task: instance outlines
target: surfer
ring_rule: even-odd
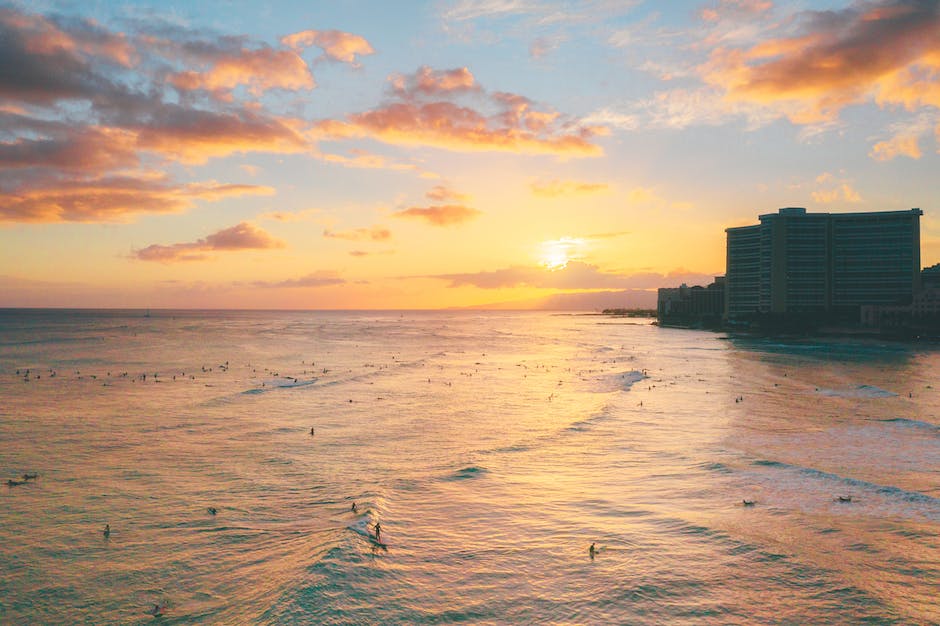
[[[595,541],[594,543],[593,541],[589,548],[589,553],[592,559],[593,559],[596,553]]]
[[[358,510],[356,502],[354,501],[351,506],[351,512],[356,513]]]
[[[743,501],[742,500],[743,506],[747,507],[754,506],[755,502],[754,500],[749,500],[745,499]]]
[[[162,607],[158,604],[155,603],[149,613],[155,617],[162,615]]]
[[[102,533],[105,538],[109,538],[110,534],[110,528],[109,524],[106,524],[105,528],[103,529]]]
[[[315,428],[313,427],[311,427],[310,431],[310,435],[313,436],[315,435]]]
[[[211,506],[207,508],[207,512],[211,515],[216,515],[217,513],[217,511],[216,507],[211,507]]]
[[[381,536],[381,528],[380,523],[377,522],[374,526],[375,535],[377,540],[381,539],[380,534]]]

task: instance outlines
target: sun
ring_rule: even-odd
[[[581,238],[563,237],[559,239],[544,241],[540,244],[539,264],[546,269],[550,271],[558,271],[566,268],[568,263],[581,257],[580,252],[585,243]]]

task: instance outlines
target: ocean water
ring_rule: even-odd
[[[872,342],[748,340],[600,316],[538,313],[413,312],[0,311],[0,624],[923,624],[940,623],[940,350],[931,346]]]

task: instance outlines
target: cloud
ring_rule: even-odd
[[[413,207],[392,213],[392,217],[403,218],[411,218],[423,220],[434,226],[448,226],[470,221],[482,213],[475,209],[460,205],[437,205],[428,207]]]
[[[61,99],[94,99],[125,93],[117,84],[104,76],[99,69],[130,64],[132,52],[122,46],[115,48],[122,37],[91,28],[88,22],[82,22],[67,28],[46,17],[9,8],[0,8],[0,67],[4,68],[3,77],[0,81],[0,97],[29,104],[50,104]]]
[[[822,204],[827,204],[839,201],[840,199],[850,203],[860,203],[862,199],[859,193],[847,183],[842,183],[835,187],[812,192],[812,197],[815,202]]]
[[[886,161],[891,160],[899,156],[906,156],[915,159],[919,159],[922,155],[918,142],[918,137],[915,135],[898,135],[888,140],[878,142],[874,145],[869,153],[870,157],[878,161]]]
[[[428,199],[437,202],[459,202],[468,200],[470,196],[458,192],[444,185],[437,185],[424,194]]]
[[[564,195],[580,195],[591,194],[606,191],[610,187],[605,183],[591,183],[575,181],[564,181],[555,179],[547,182],[535,182],[530,184],[530,189],[534,195],[542,197],[556,197]]]
[[[721,20],[746,20],[761,16],[773,8],[773,3],[769,0],[719,0],[717,4],[701,9],[700,16],[705,22],[717,22]]]
[[[138,32],[117,33],[89,20],[35,14],[15,7],[0,8],[0,101],[0,191],[6,200],[0,208],[0,221],[120,221],[135,213],[181,211],[199,198],[210,200],[225,195],[270,193],[271,189],[258,186],[225,186],[213,181],[183,185],[138,170],[144,164],[152,168],[154,158],[192,165],[204,164],[207,160],[247,152],[298,153],[312,150],[307,121],[271,114],[261,102],[244,101],[246,94],[257,96],[270,89],[304,90],[314,87],[309,68],[295,50],[275,48],[243,37],[208,35],[165,23],[135,22]]]
[[[314,288],[341,285],[347,284],[348,281],[342,278],[335,272],[320,270],[295,279],[288,279],[280,281],[256,281],[252,283],[253,286],[261,288]]]
[[[285,211],[275,211],[264,213],[258,216],[259,219],[265,219],[283,222],[298,222],[311,220],[322,212],[319,208],[311,208],[293,212]]]
[[[439,71],[424,67],[411,76],[394,75],[390,77],[392,101],[371,110],[347,115],[344,120],[322,120],[315,128],[315,136],[333,140],[361,137],[367,137],[390,144],[431,146],[458,151],[500,151],[529,154],[547,154],[559,156],[596,156],[603,152],[594,140],[597,136],[606,134],[606,129],[561,116],[558,112],[540,110],[528,99],[519,95],[502,92],[488,93],[479,86],[467,68]],[[468,97],[472,102],[463,102]]]
[[[203,70],[189,70],[170,74],[166,80],[180,91],[205,90],[218,93],[225,97],[224,93],[238,86],[246,86],[251,94],[257,96],[272,88],[295,90],[303,89],[307,90],[315,88],[314,79],[303,59],[296,52],[289,50],[276,50],[269,47],[255,49],[242,48],[229,54],[219,54]]]
[[[405,163],[392,161],[382,156],[359,149],[349,150],[352,156],[348,156],[332,153],[314,152],[313,156],[327,162],[339,164],[348,167],[366,169],[382,169],[402,171],[414,171],[419,170],[417,166],[411,163]]]
[[[282,44],[298,50],[311,46],[316,46],[322,49],[326,57],[332,60],[347,63],[359,67],[357,57],[374,54],[374,50],[367,40],[361,36],[336,30],[319,31],[315,30],[306,30],[286,36],[281,39]]]
[[[883,0],[879,2],[856,2],[841,11],[807,11],[799,16],[797,33],[767,40],[747,48],[719,47],[713,51],[708,62],[701,68],[703,79],[723,90],[728,101],[755,103],[772,109],[799,125],[835,119],[845,106],[873,100],[881,105],[902,105],[912,110],[925,105],[940,106],[940,8],[935,1],[906,2],[899,0]]]
[[[538,37],[529,45],[529,54],[532,59],[541,59],[557,49],[560,45],[563,39],[562,37]]]
[[[156,110],[152,118],[145,123],[136,127],[138,145],[141,149],[158,153],[164,156],[189,164],[203,164],[210,158],[226,156],[234,153],[257,151],[280,153],[294,153],[306,150],[308,143],[299,131],[299,122],[283,118],[279,119],[245,109],[222,112],[216,112],[194,109],[176,105],[165,105]]]
[[[530,0],[460,0],[447,10],[443,12],[443,17],[449,20],[464,21],[478,19],[482,17],[489,17],[528,13],[538,8],[539,4]]]
[[[214,201],[229,197],[248,195],[269,195],[275,193],[272,188],[263,186],[222,184],[212,181],[182,185],[174,184],[161,174],[138,172],[119,175],[108,175],[97,177],[57,178],[43,179],[18,186],[4,189],[4,202],[0,203],[0,221],[23,222],[114,222],[125,221],[129,216],[143,212],[166,213],[178,212],[193,206],[196,200]]]
[[[134,257],[139,260],[148,261],[171,262],[201,260],[206,258],[208,253],[222,251],[255,250],[286,247],[283,242],[273,237],[265,231],[247,222],[241,222],[235,226],[219,231],[195,242],[166,245],[154,244],[134,252]]]
[[[360,228],[347,231],[334,232],[328,229],[323,231],[323,237],[328,238],[339,239],[351,241],[386,241],[392,238],[391,231],[383,227],[375,226],[369,228]]]
[[[361,257],[383,255],[387,255],[394,254],[394,251],[390,250],[381,251],[373,252],[375,251],[351,250],[349,253],[350,256],[361,258]]]
[[[869,153],[870,157],[878,161],[887,161],[900,156],[905,156],[918,160],[922,155],[919,141],[921,137],[928,135],[933,131],[937,132],[940,138],[940,111],[934,110],[932,111],[923,111],[912,118],[898,121],[890,125],[887,130],[891,134],[890,138],[876,142]]]
[[[563,268],[551,270],[541,266],[515,266],[498,270],[459,274],[442,274],[427,277],[445,280],[451,288],[471,286],[483,289],[497,289],[528,286],[538,288],[563,289],[652,289],[668,286],[676,286],[682,283],[690,284],[708,284],[714,279],[711,275],[679,270],[666,274],[651,272],[628,274],[620,274],[612,272],[604,272],[595,265],[579,261],[570,261]]]
[[[472,73],[465,67],[448,70],[435,70],[427,66],[423,66],[411,75],[394,74],[388,79],[394,94],[409,100],[417,96],[435,96],[443,94],[479,91],[481,90]]]

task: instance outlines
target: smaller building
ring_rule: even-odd
[[[686,326],[720,326],[725,308],[725,276],[715,277],[715,281],[706,287],[698,286],[690,287],[684,284],[676,288],[658,288],[657,309],[657,316],[660,324]]]

